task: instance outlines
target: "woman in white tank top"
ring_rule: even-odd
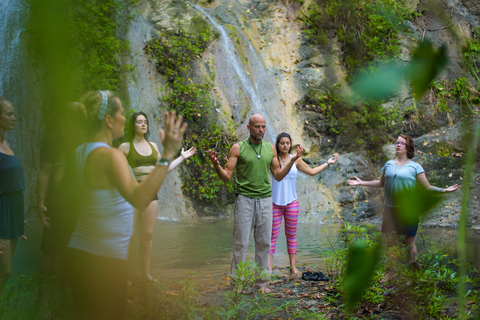
[[[300,158],[298,158],[288,174],[279,182],[273,179],[272,186],[273,220],[270,256],[270,273],[273,269],[273,258],[275,251],[275,247],[283,217],[285,220],[285,232],[287,240],[287,250],[289,255],[290,265],[290,272],[297,275],[299,272],[296,267],[296,257],[297,249],[296,230],[298,218],[299,208],[296,191],[296,183],[297,171],[313,176],[321,172],[328,166],[336,162],[338,154],[336,153],[327,162],[313,169]],[[282,133],[277,136],[276,144],[277,156],[281,167],[287,164],[293,155],[290,155],[292,144],[290,135],[286,133]]]
[[[76,153],[77,165],[77,183],[81,197],[78,220],[68,246],[67,259],[67,272],[73,291],[76,310],[79,319],[123,319],[126,300],[127,272],[126,261],[128,246],[132,232],[133,216],[133,207],[143,210],[148,206],[162,184],[167,173],[169,163],[180,149],[187,123],[183,123],[181,115],[176,121],[175,112],[165,114],[165,126],[164,153],[152,171],[139,184],[135,179],[126,159],[122,152],[112,147],[112,141],[123,136],[125,120],[124,111],[120,99],[110,91],[90,91],[82,97],[81,102],[86,118],[85,123],[89,141],[78,148]]]

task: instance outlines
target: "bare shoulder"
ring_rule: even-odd
[[[150,142],[156,150],[158,153],[159,151],[158,145],[154,142]]]
[[[102,147],[101,147],[94,149],[87,157],[86,162],[86,166],[93,165],[98,168],[99,167],[100,167],[104,168],[109,166],[111,162],[112,156],[115,153],[121,154],[124,159],[125,157],[122,152],[116,149],[112,148]]]
[[[277,152],[275,146],[273,144],[269,143],[271,145],[272,149],[272,151],[275,158],[277,154]]]
[[[231,148],[230,151],[230,155],[233,156],[239,157],[240,155],[240,145],[239,143],[235,143]]]
[[[126,156],[128,155],[130,147],[130,143],[126,142],[124,143],[122,143],[118,148],[119,152],[120,151]]]

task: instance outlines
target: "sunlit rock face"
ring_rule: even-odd
[[[152,0],[142,2],[129,31],[129,38],[132,43],[131,63],[134,67],[129,85],[133,108],[147,110],[158,115],[158,97],[162,96],[163,79],[156,71],[152,61],[142,51],[143,44],[161,31],[177,29],[194,16],[201,16],[220,36],[197,62],[195,72],[198,80],[214,72],[216,101],[219,111],[226,116],[218,121],[225,123],[230,119],[234,121],[239,139],[248,137],[246,126],[249,116],[257,112],[265,115],[268,125],[265,140],[273,143],[278,132],[289,132],[295,144],[302,144],[306,150],[305,160],[312,166],[322,165],[335,150],[341,153],[338,164],[331,166],[315,177],[300,174],[297,181],[301,215],[301,221],[318,223],[335,219],[360,220],[371,219],[381,213],[383,204],[382,192],[378,190],[348,187],[344,181],[356,175],[368,180],[378,178],[385,160],[395,156],[390,147],[386,147],[378,162],[373,164],[367,155],[344,137],[331,138],[324,134],[312,137],[303,130],[312,120],[322,132],[322,122],[326,132],[329,120],[311,112],[299,111],[296,106],[310,90],[323,94],[328,86],[345,78],[345,71],[340,63],[342,52],[335,38],[329,39],[327,45],[321,49],[308,45],[303,37],[301,21],[296,18],[301,14],[302,7],[290,1],[229,1],[225,0],[189,2],[165,0]],[[401,51],[398,58],[406,62],[422,38],[427,38],[437,44],[448,43],[451,63],[441,76],[448,79],[469,75],[462,67],[461,51],[447,29],[431,30],[444,27],[441,20],[433,19],[427,31],[417,23],[405,22],[408,27],[400,36]],[[428,93],[416,106],[424,111],[424,119],[405,119],[403,131],[414,136],[419,141],[433,132],[444,131],[450,134],[450,142],[461,142],[461,130],[454,130],[453,126],[461,114],[459,106],[453,106],[451,114],[441,115],[434,110],[435,97]],[[159,206],[159,215],[174,219],[196,216],[190,200],[182,195],[178,173],[170,174],[160,194],[162,199],[167,191],[168,203]],[[478,7],[475,2],[451,0],[441,4],[446,8],[457,26],[456,31],[463,39],[469,39],[471,27],[479,24]],[[421,142],[418,160],[432,176],[432,183],[458,183],[459,175],[443,178],[436,161],[427,158]],[[408,85],[406,83],[385,106],[405,110],[414,104]],[[454,170],[459,163],[455,160],[443,162],[445,172]],[[450,194],[445,201],[459,203],[460,193]],[[406,0],[404,4],[413,10],[420,2]],[[434,218],[443,210],[436,209]],[[228,215],[227,209],[218,214]]]

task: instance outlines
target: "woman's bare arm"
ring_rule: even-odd
[[[382,188],[384,187],[385,177],[384,178],[385,173],[383,171],[382,174],[379,180],[368,181],[364,181],[355,176],[355,180],[347,180],[347,183],[350,185],[355,186],[359,186],[359,185],[368,187],[377,188]]]
[[[422,173],[417,174],[416,179],[417,177],[417,182],[426,189],[435,192],[443,193],[444,192],[452,192],[458,189],[459,188],[458,184],[456,184],[447,188],[441,188],[433,186],[430,185],[426,177],[425,172],[420,172]]]
[[[336,163],[338,155],[340,154],[334,152],[334,156],[330,158],[327,162],[317,167],[313,168],[312,168],[307,164],[300,158],[296,161],[296,165],[298,169],[302,172],[311,176],[313,176],[319,173],[329,166],[331,164],[332,164]]]

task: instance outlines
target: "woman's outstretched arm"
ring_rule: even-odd
[[[383,171],[382,174],[379,180],[368,181],[364,181],[355,176],[354,175],[355,180],[347,180],[347,183],[352,186],[359,186],[359,185],[368,187],[377,188],[382,188],[384,187],[385,177],[384,178],[385,173]]]
[[[334,153],[333,157],[332,157],[325,163],[317,167],[313,168],[312,168],[301,159],[301,158],[296,161],[296,165],[298,169],[302,172],[311,176],[313,176],[319,173],[329,166],[331,164],[337,163],[336,162],[339,155],[338,153]]]
[[[416,175],[418,183],[426,189],[435,192],[443,193],[444,192],[451,192],[455,191],[459,188],[458,184],[456,184],[447,188],[441,188],[433,186],[430,185],[426,177],[425,172],[422,172]]]

